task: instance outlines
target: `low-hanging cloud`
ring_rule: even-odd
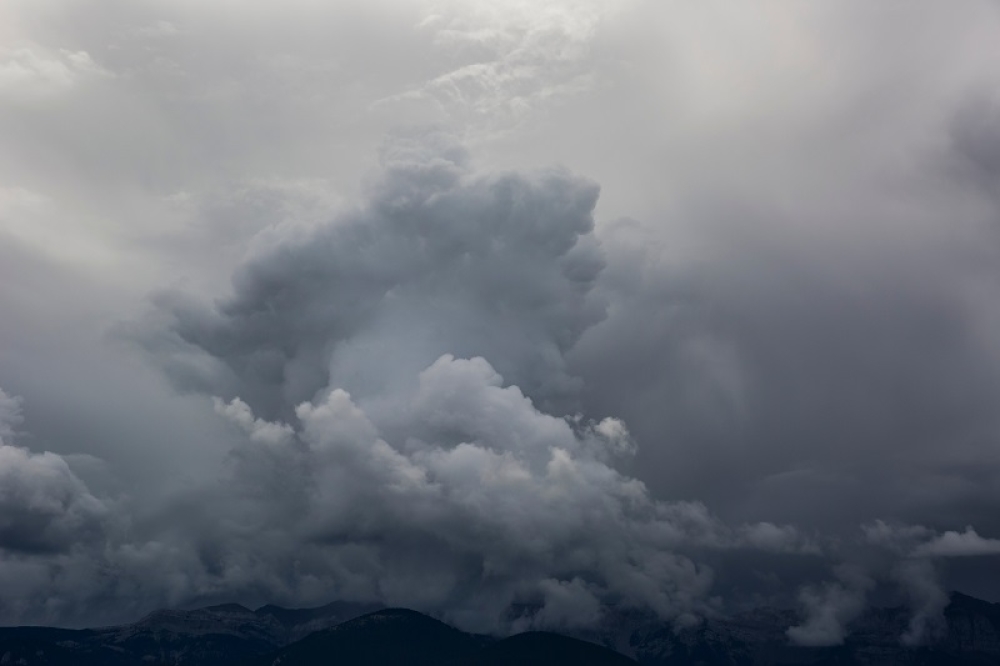
[[[943,612],[949,601],[949,596],[942,580],[940,563],[945,559],[995,555],[998,551],[997,539],[984,539],[970,526],[964,532],[948,531],[940,533],[926,526],[876,521],[862,526],[857,537],[840,545],[841,554],[836,555],[837,548],[828,548],[827,557],[842,557],[844,562],[833,567],[834,579],[820,586],[809,584],[800,589],[799,598],[805,621],[788,629],[789,640],[798,645],[811,646],[841,645],[850,633],[851,624],[868,609],[868,595],[878,584],[894,586],[911,613],[907,628],[899,637],[902,644],[912,646],[922,645],[941,637],[945,626]]]
[[[805,623],[788,628],[787,635],[794,644],[813,647],[836,645],[842,644],[848,631],[848,624],[862,614],[866,607],[866,595],[875,583],[863,570],[847,565],[841,565],[835,569],[837,581],[826,583],[823,587],[808,586],[801,591],[800,600],[806,615]]]

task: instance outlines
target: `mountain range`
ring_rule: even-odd
[[[637,610],[608,611],[599,626],[567,635],[536,630],[504,638],[464,632],[422,613],[406,609],[381,609],[372,605],[338,602],[314,609],[288,609],[269,605],[253,610],[233,603],[191,610],[159,610],[129,625],[78,630],[43,627],[0,627],[0,666],[316,666],[331,664],[342,666],[562,666],[768,666],[839,666],[848,664],[926,666],[1000,666],[1000,605],[954,593],[944,613],[945,629],[932,644],[908,648],[899,641],[909,622],[909,611],[900,607],[873,609],[856,621],[843,645],[828,647],[791,646],[785,632],[800,619],[794,611],[766,607],[725,618],[711,618],[694,627],[679,629]]]

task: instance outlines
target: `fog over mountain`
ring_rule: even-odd
[[[786,639],[799,646],[839,646],[873,604],[906,606],[902,645],[923,645],[941,634],[950,589],[1000,601],[1000,415],[1000,6],[993,2],[660,3],[568,1],[549,4],[380,0],[361,9],[316,3],[73,0],[55,5],[13,0],[0,7],[0,150],[0,623],[78,626],[130,621],[154,609],[224,603],[318,606],[334,600],[421,610],[468,632],[584,631],[614,608],[650,611],[681,629],[763,605],[793,608]]]

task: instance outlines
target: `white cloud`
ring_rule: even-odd
[[[1000,539],[988,538],[981,537],[971,526],[967,526],[964,532],[947,531],[917,546],[913,552],[915,557],[964,557],[988,555],[1000,555]]]
[[[29,44],[0,52],[0,96],[20,100],[30,100],[66,93],[92,79],[110,76],[109,72],[97,64],[88,52],[63,49],[50,50],[34,44]]]
[[[623,423],[611,421],[585,428],[541,411],[515,386],[508,385],[484,358],[458,359],[446,354],[422,372],[411,393],[395,404],[407,427],[390,418],[391,430],[407,434],[402,440],[387,440],[378,422],[340,388],[295,409],[299,427],[293,439],[289,426],[257,420],[244,402],[216,403],[218,410],[248,433],[248,443],[233,453],[239,462],[225,491],[261,504],[245,514],[257,533],[285,532],[285,543],[257,556],[280,560],[285,549],[316,549],[327,562],[314,572],[335,588],[378,597],[385,603],[413,605],[443,613],[471,628],[496,629],[508,603],[518,598],[542,603],[538,618],[523,620],[541,626],[570,626],[595,621],[601,603],[609,597],[652,608],[669,620],[695,616],[708,609],[712,572],[684,554],[693,549],[761,548],[766,551],[800,552],[802,541],[791,528],[765,524],[731,530],[699,504],[658,502],[640,482],[616,471],[588,439],[599,436],[615,441],[628,435]],[[366,544],[363,568],[338,550],[341,544]]]
[[[377,107],[415,101],[431,101],[448,120],[479,130],[508,130],[529,114],[559,99],[587,91],[597,83],[586,65],[591,44],[602,18],[614,10],[613,4],[597,2],[552,2],[543,4],[516,1],[499,4],[481,1],[455,2],[449,0],[430,3],[427,16],[418,24],[421,29],[432,33],[435,46],[447,55],[450,68],[409,90],[378,101]]]
[[[278,446],[289,442],[294,432],[290,426],[286,424],[268,422],[261,419],[255,419],[248,405],[237,397],[226,403],[218,398],[214,398],[215,411],[237,425],[249,436],[252,441]]]

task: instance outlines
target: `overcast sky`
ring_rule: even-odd
[[[518,601],[539,607],[529,626],[567,628],[595,622],[610,604],[641,605],[679,624],[765,602],[800,608],[804,619],[787,634],[797,644],[837,644],[866,604],[894,601],[913,611],[905,643],[931,638],[951,588],[1000,601],[1000,229],[1000,5],[991,0],[760,2],[607,0],[379,0],[363,3],[159,0],[6,0],[0,14],[0,623],[95,624],[128,620],[155,608],[227,601],[314,606],[337,598],[415,607],[472,630],[509,631],[504,609]]]

